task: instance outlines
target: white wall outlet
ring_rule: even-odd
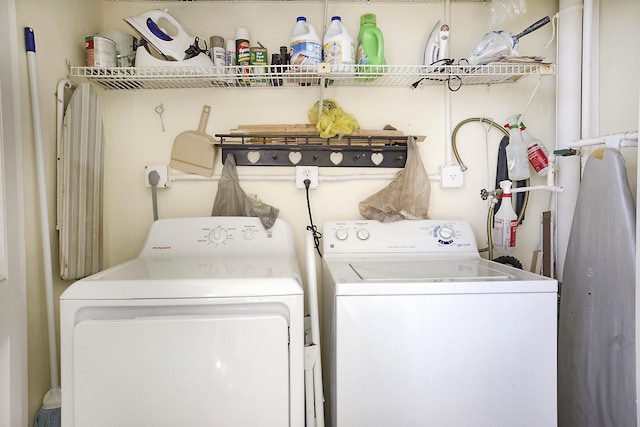
[[[296,188],[305,188],[304,181],[308,179],[310,182],[309,189],[317,189],[318,185],[319,177],[319,170],[318,166],[296,166]]]
[[[441,168],[441,188],[459,188],[464,186],[463,173],[459,165],[443,165]]]
[[[159,175],[159,180],[156,188],[169,188],[170,186],[169,169],[169,165],[152,165],[150,166],[145,166],[145,187],[151,188],[151,184],[149,180],[149,175],[152,171],[156,171]]]

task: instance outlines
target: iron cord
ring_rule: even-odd
[[[489,119],[481,117],[472,117],[462,121],[453,129],[451,142],[453,153],[462,171],[466,171],[468,168],[463,162],[458,150],[456,140],[457,134],[461,127],[469,123],[475,122],[486,123],[498,130],[505,136],[509,138],[509,132],[501,125]],[[492,225],[495,205],[493,203],[488,211],[487,220],[487,240],[488,244],[487,248],[478,249],[482,252],[488,252],[488,259],[493,259]],[[525,191],[523,194],[523,200],[520,208],[517,213],[517,222],[519,226],[522,223],[528,202],[529,198],[529,192]],[[524,186],[529,186],[530,180],[528,177],[524,182]]]

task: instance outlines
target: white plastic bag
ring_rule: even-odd
[[[526,13],[527,10],[526,5],[526,0],[491,0],[491,28],[495,28],[503,23],[513,20]]]

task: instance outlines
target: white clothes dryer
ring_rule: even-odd
[[[102,426],[137,427],[214,426],[223,427],[272,426],[304,427],[304,310],[303,291],[291,227],[280,219],[266,231],[257,218],[233,217],[207,217],[158,220],[152,224],[141,253],[137,258],[76,282],[61,295],[61,340],[62,426],[67,427]]]
[[[549,427],[557,425],[556,370],[557,281],[480,258],[472,228],[467,222],[422,220],[385,223],[363,220],[326,223],[323,229],[323,354],[328,425],[335,427],[365,426],[370,427],[408,426],[427,427]]]

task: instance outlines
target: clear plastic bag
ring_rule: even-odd
[[[248,196],[240,186],[237,174],[235,159],[233,155],[229,154],[224,165],[212,211],[212,216],[235,216],[258,217],[265,228],[269,229],[274,225],[279,213],[278,209],[266,204],[254,197]]]
[[[491,28],[495,28],[503,23],[513,20],[526,13],[527,9],[526,4],[526,0],[491,0]]]
[[[398,221],[405,219],[427,219],[431,189],[429,179],[421,159],[417,144],[414,138],[409,137],[407,141],[407,160],[404,168],[397,172],[392,182],[384,188],[361,202],[359,206],[361,215],[365,218],[386,222]]]

